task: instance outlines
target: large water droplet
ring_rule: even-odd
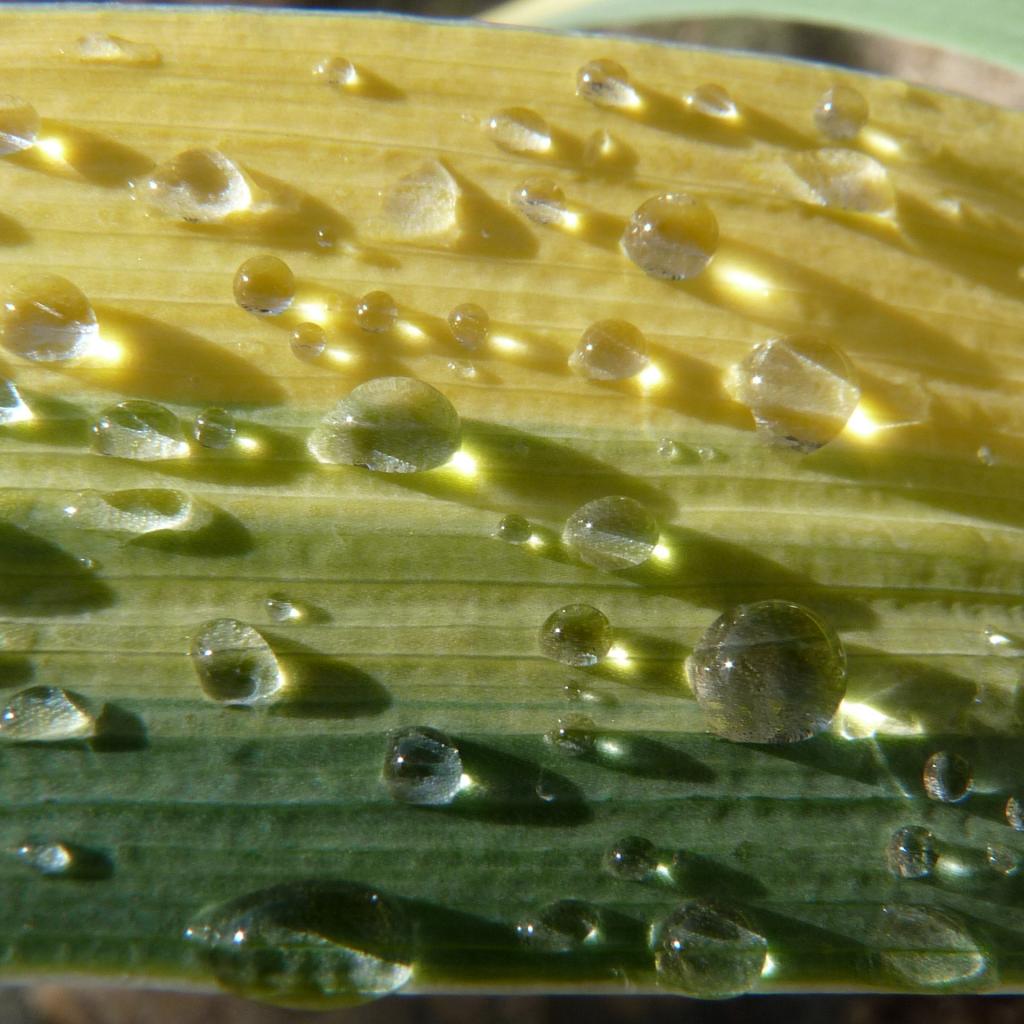
[[[61,688],[50,686],[33,686],[13,694],[0,714],[0,739],[16,742],[46,742],[67,740],[91,736],[95,730],[95,717],[80,700]]]
[[[794,336],[769,339],[755,347],[751,353],[731,371],[727,384],[731,396],[749,408],[760,432],[774,442],[806,453],[817,450],[840,433],[858,405],[860,393],[853,368],[846,356],[835,346],[809,337]]]
[[[612,845],[605,854],[603,863],[606,871],[615,877],[622,880],[640,882],[645,881],[652,877],[658,866],[657,852],[653,843],[646,838],[634,835],[621,838]]]
[[[219,450],[228,448],[234,443],[237,433],[237,426],[234,418],[230,412],[220,408],[208,408],[197,414],[193,426],[193,435],[198,444],[204,448]]]
[[[454,339],[463,347],[471,351],[478,349],[487,341],[490,328],[490,317],[484,308],[474,303],[464,303],[456,306],[448,313],[447,321]]]
[[[276,316],[286,311],[294,300],[296,284],[294,275],[289,265],[277,256],[265,254],[249,258],[240,265],[235,275],[233,289],[236,302],[243,309],[256,315]]]
[[[141,461],[154,461],[180,459],[188,456],[190,451],[177,417],[167,408],[156,403],[142,400],[130,400],[105,409],[92,428],[94,450],[100,454]]]
[[[820,131],[831,138],[842,141],[855,138],[868,120],[869,112],[867,101],[859,91],[849,86],[837,84],[825,92],[814,109],[814,121]]]
[[[498,523],[495,532],[496,537],[508,543],[519,545],[527,543],[533,534],[531,523],[522,516],[514,513],[504,516]]]
[[[922,778],[925,791],[931,799],[947,803],[956,803],[965,799],[970,793],[973,787],[973,772],[969,761],[962,756],[944,751],[940,751],[931,755],[925,762],[922,773]]]
[[[136,42],[114,35],[95,31],[77,40],[77,57],[83,63],[113,64],[136,67],[154,67],[161,64],[162,58],[159,50],[151,44]]]
[[[738,110],[736,104],[728,92],[720,85],[710,83],[697,86],[686,97],[687,106],[692,110],[704,116],[719,119],[735,119],[738,115]]]
[[[187,222],[202,223],[216,223],[233,214],[249,209],[253,201],[253,188],[240,167],[222,153],[212,149],[192,149],[183,152],[158,167],[138,183],[137,193],[161,213]]]
[[[447,168],[437,160],[430,160],[417,170],[399,179],[383,196],[380,227],[383,234],[398,241],[443,242],[452,240],[458,233],[461,187]]]
[[[411,727],[393,733],[390,737],[384,763],[383,779],[392,797],[402,802],[425,806],[442,806],[451,803],[461,788],[463,771],[461,755],[455,743],[445,733],[426,727]]]
[[[895,209],[895,194],[886,168],[876,160],[858,151],[839,148],[826,148],[813,152],[794,153],[787,158],[787,164],[793,176],[792,183],[795,197],[806,203],[844,211],[883,216],[891,216]]]
[[[5,156],[9,154],[31,148],[36,142],[40,128],[40,119],[35,107],[19,97],[7,94],[0,94],[0,156]]]
[[[191,659],[202,689],[209,698],[224,705],[256,707],[272,703],[285,685],[285,677],[276,656],[263,636],[253,627],[232,618],[223,618],[207,622],[198,629],[191,646]]]
[[[637,327],[627,321],[615,319],[599,320],[586,328],[568,362],[571,369],[585,378],[598,381],[621,380],[634,376],[643,370],[648,364],[647,345],[644,335]]]
[[[301,359],[309,361],[315,360],[323,354],[326,348],[327,338],[323,327],[316,323],[310,322],[304,322],[296,326],[291,335],[290,344],[293,354]]]
[[[934,837],[926,828],[919,826],[904,826],[893,831],[885,851],[886,859],[889,869],[896,877],[906,879],[918,879],[930,876],[937,861]]]
[[[43,274],[24,277],[14,282],[6,291],[0,314],[0,329],[5,347],[12,352],[27,359],[40,362],[64,362],[84,355],[98,336],[98,325],[95,313],[88,299],[73,283],[59,276]]]
[[[510,201],[512,205],[531,221],[540,224],[558,224],[563,222],[567,209],[564,190],[551,178],[533,176],[523,181],[512,190]]]
[[[547,905],[518,923],[515,928],[518,939],[531,948],[553,953],[567,953],[598,942],[601,937],[601,916],[596,908],[580,900],[564,899]]]
[[[651,930],[658,984],[665,988],[681,991],[700,998],[728,998],[751,991],[759,981],[767,961],[768,946],[766,939],[751,928],[738,911],[703,900],[694,900],[682,904]]]
[[[33,414],[23,399],[18,388],[14,382],[5,378],[0,378],[0,426],[23,422],[33,418]]]
[[[569,516],[563,531],[563,542],[570,551],[583,562],[599,569],[610,571],[635,567],[650,559],[658,542],[659,534],[657,523],[644,506],[630,497],[609,496],[586,503]]]
[[[719,232],[716,216],[702,200],[680,193],[665,193],[647,200],[633,213],[621,239],[622,250],[628,258],[649,276],[670,280],[684,280],[700,274],[710,262],[718,246]]]
[[[1004,812],[1007,823],[1015,830],[1020,832],[1024,832],[1024,796],[1016,795],[1011,795],[1008,799],[1005,806]]]
[[[588,62],[578,70],[576,80],[576,95],[599,106],[614,108],[633,108],[639,106],[640,102],[636,89],[630,84],[628,73],[622,65],[615,61],[601,58]]]
[[[612,631],[608,619],[599,609],[583,604],[564,606],[549,616],[540,629],[539,642],[541,653],[550,659],[575,667],[586,667],[598,664],[605,658],[612,644]]]
[[[712,733],[739,742],[776,743],[802,741],[827,729],[846,691],[846,656],[835,630],[808,609],[792,602],[770,600],[738,606],[724,613],[703,633],[687,663],[687,673]]]
[[[413,973],[409,926],[400,907],[377,891],[358,885],[341,881],[289,883],[258,891],[201,912],[187,925],[185,938],[200,945],[219,983],[247,997],[285,1006],[315,1008],[363,1002],[392,993],[409,981]]]
[[[391,330],[397,321],[398,315],[398,307],[396,301],[389,293],[379,290],[374,290],[363,295],[356,303],[355,312],[356,320],[361,329],[370,333],[383,333]]]
[[[311,435],[308,442],[309,450],[321,462],[365,467],[374,471],[406,473],[428,470],[444,464],[458,449],[461,442],[461,424],[457,413],[447,398],[430,386],[413,378],[386,377],[371,380],[358,386],[329,413]]]
[[[109,492],[85,491],[78,494],[72,503],[65,508],[65,514],[76,523],[87,529],[106,530],[141,535],[157,531],[185,529],[196,525],[196,505],[189,495],[179,490],[156,488],[141,488]]]
[[[326,57],[316,62],[312,69],[312,74],[314,78],[328,85],[343,87],[349,87],[355,85],[358,81],[358,73],[356,67],[350,60],[339,57]]]
[[[519,107],[501,109],[487,119],[484,126],[487,133],[495,144],[501,148],[513,153],[547,153],[552,145],[550,128],[545,120],[533,110]]]

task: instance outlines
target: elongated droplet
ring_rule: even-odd
[[[707,117],[725,120],[735,119],[738,115],[738,110],[736,104],[728,92],[720,85],[710,83],[697,86],[686,97],[687,106],[695,112]]]
[[[0,426],[14,424],[31,420],[33,415],[30,409],[23,399],[18,388],[14,382],[5,378],[0,378]]]
[[[0,714],[0,739],[16,742],[49,742],[81,738],[93,735],[95,728],[95,718],[79,698],[60,688],[50,686],[33,686],[13,694]]]
[[[490,317],[484,308],[474,303],[463,303],[454,307],[448,314],[447,321],[453,337],[465,349],[474,351],[481,347],[487,340],[490,328]]]
[[[599,609],[583,604],[562,607],[549,616],[540,629],[539,642],[541,653],[546,657],[573,667],[589,667],[600,663],[606,656],[612,644],[612,631],[608,619]]]
[[[339,87],[352,87],[358,82],[358,73],[356,67],[350,60],[339,57],[325,57],[314,64],[312,74],[314,78],[328,85]]]
[[[118,36],[100,32],[95,32],[82,37],[77,42],[76,52],[79,60],[84,63],[113,64],[131,67],[155,67],[161,65],[162,59],[159,49],[149,43],[135,42]]]
[[[751,991],[758,983],[766,965],[768,950],[767,940],[751,928],[737,910],[703,900],[694,900],[682,904],[652,929],[652,945],[658,983],[661,987],[686,993],[704,999],[733,997]]]
[[[140,535],[158,531],[187,529],[196,526],[197,511],[195,503],[189,495],[179,490],[156,488],[140,488],[109,492],[85,491],[78,494],[72,503],[65,507],[65,514],[77,524],[87,529],[104,530]]]
[[[806,336],[791,336],[770,339],[756,346],[747,358],[733,368],[727,380],[727,389],[732,397],[749,408],[760,433],[773,443],[807,453],[817,450],[840,433],[855,410],[861,396],[853,367],[847,357],[835,346]]]
[[[520,545],[527,543],[530,539],[533,531],[530,522],[523,517],[515,513],[504,516],[499,522],[495,531],[495,536],[509,544]]]
[[[293,354],[299,358],[308,361],[315,360],[323,354],[326,348],[326,333],[321,325],[311,322],[306,322],[298,324],[291,335],[290,344]]]
[[[620,496],[610,496],[589,502],[579,508],[568,518],[563,533],[563,543],[580,560],[596,568],[611,571],[635,567],[649,560],[658,542],[659,532],[657,524],[646,508],[632,498]]]
[[[234,619],[224,618],[207,622],[199,628],[192,643],[191,652],[192,663],[202,688],[208,697],[224,705],[253,707],[269,704],[277,698],[285,685],[285,678],[276,656],[262,635],[251,626]]]
[[[249,998],[283,1006],[316,1009],[364,1002],[392,993],[409,981],[413,974],[410,927],[399,905],[372,888],[341,881],[312,881],[280,884],[201,911],[187,926],[184,937],[199,946],[221,986]]]
[[[825,92],[814,109],[814,121],[820,131],[832,139],[843,141],[855,138],[867,122],[869,114],[868,104],[863,95],[857,90],[849,86],[837,84]]]
[[[183,152],[158,167],[138,183],[136,193],[156,209],[167,216],[193,223],[216,223],[233,214],[248,210],[253,202],[252,186],[240,168],[221,152],[211,149],[192,149]]]
[[[652,877],[658,866],[658,860],[655,845],[649,840],[639,836],[625,836],[617,841],[609,848],[604,857],[604,867],[607,872],[618,879],[637,882],[645,881]]]
[[[973,788],[973,772],[969,761],[962,756],[944,751],[940,751],[931,755],[925,763],[922,774],[923,785],[926,793],[931,799],[946,803],[957,803],[967,798]]]
[[[616,61],[602,58],[591,61],[581,67],[577,72],[576,85],[576,95],[598,106],[613,108],[634,108],[640,106],[640,100],[636,89],[630,84],[628,73],[624,67]]]
[[[304,616],[303,607],[281,594],[274,594],[265,599],[264,606],[269,619],[274,623],[299,622]]]
[[[1007,823],[1015,830],[1020,832],[1024,832],[1024,796],[1018,795],[1011,795],[1008,799],[1004,810]]]
[[[567,953],[598,942],[601,937],[601,917],[599,911],[590,904],[574,899],[565,899],[549,904],[517,923],[515,931],[520,941],[530,948],[552,953]]]
[[[895,830],[892,834],[885,852],[888,867],[894,876],[905,879],[918,879],[928,877],[934,869],[937,859],[934,837],[926,828],[919,826],[905,826]]]
[[[40,118],[35,108],[26,101],[14,95],[0,94],[0,157],[30,148],[35,145],[40,129]]]
[[[890,217],[895,211],[895,194],[887,170],[876,160],[859,151],[840,148],[826,148],[813,152],[793,153],[785,161],[792,174],[791,185],[796,198],[806,203],[843,211]]]
[[[461,424],[457,413],[447,398],[430,386],[413,378],[386,377],[371,380],[357,387],[329,413],[309,437],[308,447],[320,462],[364,467],[379,472],[409,473],[427,470],[445,464],[458,449],[461,442]]]
[[[504,150],[514,153],[537,154],[547,153],[552,145],[550,128],[545,120],[533,110],[520,107],[512,107],[497,111],[485,123],[485,130],[494,143]]]
[[[410,727],[391,734],[384,762],[383,779],[392,797],[401,802],[425,806],[441,806],[451,803],[461,788],[463,771],[462,759],[457,745],[445,733],[426,727]]]
[[[558,224],[564,221],[567,209],[564,191],[553,179],[533,176],[526,179],[514,188],[510,196],[510,202],[516,209],[530,220],[538,224]]]
[[[167,408],[156,403],[142,400],[129,400],[107,408],[93,426],[93,449],[100,454],[141,461],[156,461],[186,458],[190,451],[177,417]]]
[[[639,373],[648,365],[647,344],[644,335],[637,327],[627,321],[614,319],[596,321],[585,330],[575,350],[569,358],[569,367],[581,376],[595,381],[624,380]]]
[[[397,321],[398,315],[398,306],[393,297],[387,292],[376,290],[365,294],[357,301],[355,309],[356,320],[361,329],[370,333],[383,333],[391,330]]]
[[[702,200],[680,193],[664,193],[645,201],[633,214],[622,236],[621,245],[624,254],[649,276],[669,280],[684,280],[698,275],[708,266],[718,246],[719,232],[716,216]]]
[[[439,161],[432,160],[425,163],[417,170],[401,178],[384,193],[381,207],[380,234],[397,241],[448,243],[458,238],[462,188],[447,167]]]
[[[18,858],[41,875],[55,877],[69,875],[73,862],[73,851],[64,843],[27,843],[20,846],[16,851]]]
[[[14,282],[6,291],[0,315],[0,330],[5,348],[21,357],[38,362],[63,362],[78,358],[85,354],[98,336],[98,322],[92,306],[84,294],[73,283],[59,276],[45,274],[24,277]]]
[[[294,300],[296,284],[292,270],[282,259],[273,255],[260,255],[246,260],[239,266],[234,279],[234,297],[240,307],[250,313],[266,316],[276,316],[286,311]]]
[[[208,408],[197,414],[193,426],[193,435],[198,444],[204,448],[219,450],[228,448],[234,443],[237,433],[237,427],[234,417],[226,410],[219,408]]]
[[[792,602],[771,600],[738,606],[721,615],[702,635],[687,663],[688,676],[711,732],[737,742],[786,743],[807,739],[828,728],[846,691],[846,655],[835,630],[810,610]]]

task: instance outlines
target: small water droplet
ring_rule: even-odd
[[[562,691],[565,699],[572,703],[580,703],[610,707],[615,707],[619,703],[614,697],[586,689],[575,683],[570,682],[563,685]]]
[[[265,609],[269,619],[276,624],[299,621],[305,616],[302,607],[281,594],[274,594],[267,597],[264,602]]]
[[[443,806],[452,802],[462,786],[463,766],[458,746],[445,733],[426,727],[409,727],[394,733],[390,736],[384,762],[383,780],[392,797],[404,803],[426,806]]]
[[[514,153],[547,153],[552,145],[550,128],[545,120],[533,110],[520,107],[513,107],[496,111],[484,124],[485,130],[495,144],[506,151]]]
[[[64,510],[67,517],[86,529],[105,530],[140,535],[158,531],[183,529],[195,526],[197,510],[193,498],[180,490],[157,488],[140,488],[109,492],[81,491]]]
[[[976,456],[981,464],[988,467],[995,465],[997,460],[990,446],[986,445],[982,445],[977,449]]]
[[[7,94],[0,94],[0,156],[4,156],[30,148],[35,145],[40,129],[40,119],[37,111],[32,105],[19,97]]]
[[[796,198],[806,203],[844,211],[890,217],[895,211],[895,194],[887,171],[883,165],[871,157],[858,151],[840,148],[825,148],[817,151],[792,154],[785,160],[793,176],[792,184]]]
[[[113,64],[135,67],[154,67],[161,64],[162,58],[159,50],[151,44],[132,41],[118,36],[100,32],[95,32],[82,37],[77,42],[76,51],[79,60],[84,63]]]
[[[526,179],[514,188],[510,196],[510,204],[531,221],[538,224],[558,224],[563,222],[567,209],[564,191],[554,180],[546,177],[533,176]]]
[[[759,432],[774,443],[805,453],[816,451],[840,433],[860,401],[860,391],[852,365],[846,355],[833,345],[803,335],[770,339],[758,345],[729,375],[727,389],[733,398],[750,409]]]
[[[399,905],[373,889],[349,882],[312,882],[283,883],[201,911],[187,926],[184,938],[199,945],[220,985],[249,998],[283,1006],[306,1009],[355,1004],[388,995],[405,985],[413,975],[410,927]]]
[[[654,951],[657,979],[660,986],[706,999],[738,996],[750,991],[758,984],[767,962],[768,946],[765,937],[753,930],[737,910],[704,900],[693,900],[680,905],[652,929],[651,945]]]
[[[13,694],[0,714],[0,739],[16,742],[41,742],[60,741],[91,736],[95,730],[95,718],[79,699],[61,688],[50,686],[33,686]]]
[[[366,293],[356,302],[355,313],[357,322],[361,329],[370,333],[382,333],[392,330],[398,318],[398,307],[393,297],[387,292],[377,290]]]
[[[869,112],[867,101],[859,91],[849,86],[837,84],[824,93],[814,110],[814,121],[820,132],[833,139],[842,141],[854,138],[858,135],[868,120]]]
[[[235,275],[233,289],[236,302],[243,310],[257,315],[276,316],[284,312],[291,306],[294,299],[296,286],[294,274],[289,266],[278,257],[264,254],[247,259],[239,267]]]
[[[92,306],[84,294],[73,283],[59,276],[45,274],[26,276],[14,282],[6,291],[0,313],[0,330],[5,348],[21,357],[38,362],[63,362],[83,356],[98,336],[98,322]]]
[[[975,984],[992,974],[987,958],[975,940],[961,923],[951,915],[922,906],[904,905],[888,905],[883,907],[877,928],[877,939],[883,966],[903,981],[922,988],[943,988]]]
[[[383,377],[360,384],[330,412],[310,436],[308,443],[311,452],[320,462],[364,467],[375,471],[406,473],[428,470],[444,464],[458,449],[461,442],[461,425],[458,414],[447,398],[430,386],[416,379],[403,377]]]
[[[986,856],[989,867],[998,874],[1007,877],[1014,877],[1020,873],[1021,865],[1021,857],[1017,852],[1005,846],[989,844],[986,848]]]
[[[701,462],[709,462],[714,461],[720,458],[720,454],[715,448],[708,446],[698,446],[694,449]]]
[[[613,108],[634,108],[640,105],[640,100],[636,89],[630,84],[628,73],[624,67],[616,61],[602,58],[590,61],[578,70],[576,80],[576,95],[598,106]]]
[[[1015,830],[1020,832],[1024,832],[1024,796],[1018,795],[1011,795],[1008,799],[1005,806],[1004,812],[1007,823]]]
[[[680,447],[676,442],[669,438],[661,438],[657,444],[657,454],[664,459],[671,462],[678,461],[681,456],[681,451]]]
[[[475,379],[477,375],[476,367],[470,362],[463,360],[451,360],[446,363],[446,368],[453,377],[459,380],[468,381]]]
[[[193,436],[200,446],[210,449],[224,449],[229,447],[234,443],[237,433],[237,426],[231,413],[221,408],[209,408],[197,414],[193,426]]]
[[[583,715],[574,714],[558,720],[556,727],[545,734],[545,741],[563,753],[573,756],[586,757],[594,752],[596,740],[596,726],[592,719]]]
[[[74,860],[73,850],[64,843],[26,843],[17,848],[16,853],[19,859],[42,875],[50,877],[66,876],[70,874]]]
[[[314,78],[328,85],[342,87],[351,87],[358,83],[358,73],[354,64],[345,58],[337,57],[325,57],[315,63],[312,69],[312,74]]]
[[[191,645],[192,663],[204,693],[213,700],[223,705],[255,707],[268,704],[277,698],[285,683],[284,675],[276,656],[262,635],[253,627],[230,617],[210,621],[199,627]]]
[[[539,642],[541,652],[545,657],[573,667],[589,667],[600,663],[606,656],[612,644],[612,631],[608,618],[598,609],[582,603],[562,607],[549,616],[540,629]]]
[[[659,532],[657,524],[646,508],[632,498],[620,496],[609,496],[586,503],[575,511],[568,519],[563,531],[563,544],[577,557],[586,564],[602,570],[611,571],[639,566],[650,559],[658,542]]]
[[[552,953],[570,952],[599,941],[601,937],[601,919],[599,911],[594,907],[580,900],[564,899],[547,905],[534,914],[517,923],[515,930],[520,941],[531,948]]]
[[[303,322],[296,326],[291,335],[290,343],[293,354],[301,359],[309,361],[314,360],[323,354],[326,348],[326,333],[321,325],[311,322]]]
[[[680,280],[691,278],[701,273],[709,264],[718,246],[719,232],[717,219],[704,201],[681,193],[665,193],[647,200],[633,213],[621,239],[622,250],[629,259],[648,275],[659,279]]]
[[[33,414],[23,399],[15,383],[8,379],[0,377],[0,426],[13,424],[33,419]]]
[[[497,538],[511,544],[519,545],[527,543],[532,535],[532,526],[525,518],[517,514],[510,514],[505,516],[499,521],[494,534]]]
[[[154,461],[180,459],[188,456],[190,451],[177,417],[168,409],[156,403],[142,400],[129,400],[105,409],[92,427],[94,451],[104,455],[141,461]]]
[[[444,242],[450,241],[458,234],[459,216],[462,189],[450,171],[439,161],[433,160],[425,163],[417,170],[401,178],[384,193],[382,201],[380,229],[382,234],[399,241]]]
[[[934,869],[937,859],[937,854],[933,835],[922,826],[906,826],[896,829],[892,834],[886,849],[886,859],[889,869],[895,877],[906,879],[918,879],[928,877]]]
[[[720,85],[709,83],[698,86],[689,93],[686,98],[687,105],[690,109],[707,117],[719,119],[735,119],[738,115],[738,110],[736,104],[728,92]]]
[[[650,840],[637,836],[626,836],[614,843],[604,855],[604,866],[607,872],[621,880],[643,882],[652,877],[658,866],[658,859],[655,846]]]
[[[711,732],[736,742],[785,743],[806,740],[828,728],[846,691],[846,655],[833,628],[804,606],[786,601],[770,600],[734,607],[718,618],[702,635],[687,663],[687,674]]]
[[[137,184],[136,193],[162,214],[191,223],[216,223],[233,214],[249,209],[253,201],[253,188],[238,165],[218,150],[197,148],[185,151],[159,166]]]
[[[965,799],[973,788],[973,773],[969,761],[961,755],[941,751],[932,754],[926,761],[923,768],[922,778],[925,791],[932,800],[948,803],[956,803]]]
[[[627,321],[614,319],[596,321],[586,328],[568,362],[571,369],[587,379],[600,381],[623,380],[640,373],[648,364],[647,345],[644,335],[637,327]]]
[[[486,342],[490,328],[490,317],[484,308],[474,303],[464,303],[454,307],[448,314],[447,321],[454,339],[463,347],[469,350],[476,350]]]

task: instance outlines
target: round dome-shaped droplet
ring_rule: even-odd
[[[1020,832],[1024,832],[1024,796],[1018,795],[1011,795],[1007,800],[1004,811],[1006,821],[1013,829]]]
[[[370,333],[381,333],[389,331],[394,327],[398,317],[398,307],[394,299],[389,293],[377,290],[365,294],[356,303],[355,311],[357,323],[361,329]]]
[[[310,881],[281,884],[200,911],[185,928],[184,937],[198,946],[220,985],[248,998],[288,1007],[313,1009],[354,1004],[385,996],[401,988],[413,976],[411,927],[399,904],[374,889],[342,881]]]
[[[193,436],[200,446],[209,449],[226,449],[234,443],[237,433],[237,426],[234,418],[229,411],[219,408],[209,408],[196,415],[193,427]]]
[[[634,212],[622,235],[621,244],[624,254],[649,276],[669,280],[684,280],[700,274],[709,264],[718,246],[719,232],[717,219],[706,203],[699,199],[680,193],[665,193],[647,200]]]
[[[921,826],[905,826],[895,830],[892,834],[885,851],[887,865],[894,876],[905,879],[919,879],[931,875],[937,861],[934,837],[927,829]]]
[[[589,502],[577,509],[568,519],[563,531],[563,543],[580,560],[596,568],[609,571],[631,568],[642,564],[651,558],[660,536],[657,524],[645,507],[631,497],[609,496]]]
[[[325,57],[315,63],[312,69],[313,77],[324,84],[341,87],[350,87],[356,84],[358,80],[358,73],[356,67],[350,60],[340,57]]]
[[[648,364],[647,345],[644,335],[637,327],[627,321],[615,319],[605,319],[591,324],[583,333],[577,346],[568,361],[571,369],[587,379],[599,381],[622,380],[632,377],[641,372]]]
[[[574,899],[565,899],[549,904],[517,923],[515,931],[520,941],[530,948],[552,953],[567,953],[598,942],[601,937],[601,919],[599,911],[590,904]]]
[[[7,94],[0,94],[0,157],[30,148],[35,145],[40,129],[40,119],[35,107],[19,97]]]
[[[640,100],[636,89],[630,84],[628,73],[622,65],[613,60],[601,58],[587,62],[578,70],[576,78],[576,95],[599,106],[614,108],[631,108],[639,106]]]
[[[814,121],[820,132],[833,139],[843,141],[855,138],[867,122],[869,114],[868,104],[863,95],[857,90],[849,86],[837,84],[824,93],[814,110]]]
[[[539,641],[541,653],[546,657],[573,667],[589,667],[600,663],[606,656],[612,645],[612,631],[608,619],[599,609],[583,604],[564,606],[548,616],[540,630]]]
[[[487,341],[490,327],[490,317],[484,308],[474,303],[464,303],[456,306],[448,313],[447,321],[454,339],[463,347],[471,351],[479,348]]]
[[[137,184],[137,194],[157,210],[167,216],[193,223],[216,223],[231,215],[249,209],[253,201],[252,188],[242,169],[218,150],[198,148],[184,151],[156,168]]]
[[[95,718],[81,700],[64,689],[52,686],[33,686],[11,695],[0,713],[0,739],[15,742],[50,742],[81,738],[91,736],[95,730]]]
[[[293,354],[302,360],[314,360],[323,354],[326,348],[326,333],[321,325],[311,322],[303,322],[296,326],[291,335],[290,344]]]
[[[79,288],[64,278],[54,275],[43,274],[26,276],[14,282],[6,291],[0,313],[0,333],[5,347],[12,353],[36,362],[62,362],[78,358],[86,354],[98,335],[98,323],[93,307]]]
[[[360,385],[331,412],[312,433],[308,443],[310,451],[320,462],[364,467],[379,472],[406,473],[424,471],[443,465],[459,448],[461,441],[461,424],[457,413],[447,398],[430,386],[413,378],[385,377],[371,380]]]
[[[286,311],[294,300],[296,285],[294,274],[289,266],[277,256],[264,254],[247,259],[239,266],[234,279],[234,297],[240,307],[250,313],[267,316],[276,316]]]
[[[154,461],[178,459],[188,456],[190,451],[177,417],[168,409],[156,403],[142,400],[130,400],[105,409],[92,428],[94,450],[100,454],[141,461]]]
[[[957,803],[967,798],[973,788],[973,773],[970,762],[961,755],[944,751],[940,751],[931,755],[925,762],[922,773],[922,779],[925,792],[931,799],[946,803]]]
[[[0,426],[13,424],[33,419],[33,414],[21,395],[19,390],[14,382],[5,378],[0,378]]]
[[[860,398],[860,391],[851,362],[836,346],[809,337],[791,336],[770,339],[760,344],[730,372],[727,387],[732,396],[750,409],[760,433],[774,443],[806,453],[819,449],[840,433],[855,410]]]
[[[253,627],[230,617],[207,622],[198,629],[191,646],[191,659],[202,689],[209,698],[223,705],[252,707],[269,704],[278,697],[285,684],[285,678],[276,656],[263,636]]]
[[[504,150],[514,153],[540,154],[548,152],[552,145],[550,128],[545,119],[531,109],[519,107],[501,109],[489,117],[485,123],[485,130],[494,143]]]
[[[533,222],[539,224],[557,224],[563,222],[567,209],[564,191],[554,180],[546,177],[533,176],[523,181],[513,189],[510,198],[511,205]]]
[[[614,843],[604,855],[604,868],[609,874],[621,880],[640,882],[647,880],[653,875],[659,865],[656,848],[650,840],[639,836],[625,836]]]
[[[736,104],[728,92],[720,85],[709,83],[697,86],[686,96],[686,104],[692,110],[706,117],[727,120],[735,119],[739,113]]]
[[[707,629],[695,647],[687,665],[689,678],[710,730],[721,737],[738,742],[783,743],[804,740],[828,728],[846,691],[846,659],[844,649],[834,630],[810,610],[793,602],[769,600],[738,606],[724,613]]]
[[[793,153],[785,160],[793,176],[790,183],[795,197],[803,202],[842,211],[881,216],[891,216],[895,211],[895,193],[886,168],[873,158],[856,150],[841,148],[826,148],[815,151]]]
[[[495,530],[495,536],[499,539],[511,544],[519,545],[527,543],[533,534],[531,523],[522,516],[514,513],[505,516],[500,520]]]
[[[390,736],[384,762],[383,780],[392,797],[401,802],[425,806],[442,806],[451,803],[461,788],[463,768],[460,752],[453,740],[442,732],[426,727],[411,727],[395,732]]]
[[[268,617],[274,623],[296,622],[304,619],[304,612],[302,606],[280,594],[274,594],[267,597],[263,603]]]
[[[768,946],[766,939],[751,928],[738,911],[704,900],[693,900],[680,905],[652,929],[651,943],[654,953],[657,982],[662,987],[705,999],[734,997],[749,992],[758,984],[767,962]]]
[[[562,753],[577,757],[586,757],[594,753],[597,738],[596,725],[592,719],[584,715],[574,714],[558,720],[555,728],[545,733],[544,740]]]

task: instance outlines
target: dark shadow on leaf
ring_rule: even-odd
[[[149,748],[148,731],[141,717],[136,713],[122,706],[112,703],[106,703],[97,718],[95,734],[89,744],[92,750],[101,753],[136,752]]]
[[[230,557],[247,554],[255,547],[250,530],[238,519],[222,509],[215,508],[210,511],[211,517],[205,525],[196,530],[160,530],[144,534],[129,541],[130,546],[190,557],[211,558]]]
[[[22,397],[32,413],[32,419],[0,426],[0,435],[17,437],[19,441],[74,447],[84,447],[89,444],[91,437],[90,425],[95,417],[80,406],[60,398],[53,397],[34,390],[21,389]]]
[[[599,765],[607,769],[638,777],[661,781],[696,784],[713,782],[716,776],[710,768],[690,755],[666,743],[625,731],[597,729],[593,733],[593,745],[578,755],[578,759]]]
[[[31,234],[16,219],[4,214],[0,214],[0,246],[18,246],[26,244],[31,241]]]
[[[753,875],[726,865],[711,857],[684,849],[679,849],[673,853],[670,869],[672,886],[688,898],[706,898],[719,897],[738,902],[765,899],[768,895],[768,891],[764,884]]]
[[[691,700],[692,695],[685,677],[685,662],[690,653],[690,648],[672,641],[631,630],[615,629],[615,644],[622,648],[628,658],[623,662],[607,660],[587,671],[626,687],[640,689],[666,696]]]
[[[407,98],[407,93],[396,85],[383,78],[360,64],[356,69],[357,73],[356,81],[340,90],[346,95],[352,95],[382,102],[397,102]]]
[[[536,255],[539,247],[534,233],[503,204],[499,203],[478,186],[446,164],[443,164],[458,184],[460,192],[458,211],[460,235],[453,247],[456,251],[480,257],[493,257],[507,259],[527,259]]]
[[[823,772],[870,786],[876,785],[882,781],[882,773],[871,741],[851,741],[826,732],[801,742],[772,744],[743,744],[753,750],[781,759],[808,769],[808,773]]]
[[[61,842],[60,845],[64,847],[70,856],[70,864],[66,869],[57,873],[47,873],[40,876],[47,882],[58,882],[67,880],[86,881],[102,881],[111,878],[114,873],[114,863],[110,855],[99,849],[71,842]],[[49,840],[44,843],[33,843],[29,845],[47,845],[53,840]]]
[[[20,687],[26,685],[32,680],[35,670],[34,662],[24,655],[5,652],[0,652],[0,688]]]

